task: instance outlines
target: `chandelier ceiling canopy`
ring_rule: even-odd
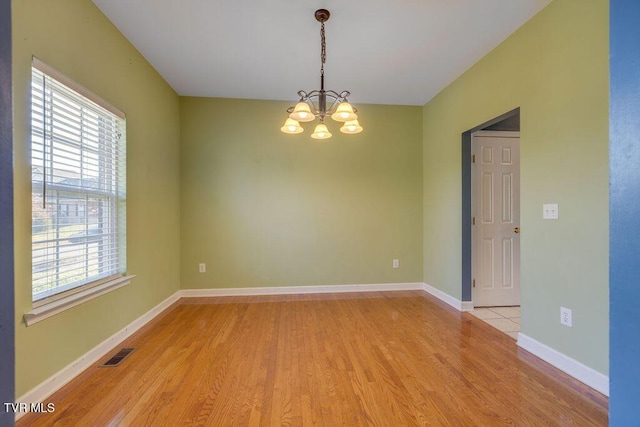
[[[329,116],[335,121],[344,123],[339,130],[346,134],[356,134],[363,130],[358,121],[357,110],[350,105],[347,98],[351,93],[347,91],[338,92],[324,89],[324,67],[326,59],[325,23],[331,15],[327,9],[319,9],[314,12],[316,20],[321,23],[321,52],[320,89],[307,92],[302,90],[298,91],[299,100],[297,104],[287,109],[289,116],[281,128],[282,132],[289,134],[298,134],[304,131],[299,122],[311,122],[317,118],[319,122],[311,136],[315,139],[329,139],[332,135],[325,124],[325,117]]]

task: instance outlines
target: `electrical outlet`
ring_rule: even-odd
[[[206,271],[206,264],[204,263],[200,263],[199,266],[199,272],[201,273],[205,273]]]
[[[562,307],[560,309],[560,323],[565,326],[572,327],[572,310],[568,308]]]
[[[543,204],[543,219],[551,219],[551,220],[560,218],[559,217],[559,210],[558,205],[557,203],[554,203],[550,204]]]
[[[395,269],[399,268],[399,259],[393,259],[392,265],[394,269]]]

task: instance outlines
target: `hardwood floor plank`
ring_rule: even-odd
[[[137,349],[116,368],[91,368],[46,400],[56,405],[55,413],[24,415],[17,426],[171,426],[284,425],[288,426],[339,425],[441,425],[445,426],[542,425],[602,426],[608,424],[607,398],[517,347],[513,339],[466,313],[460,313],[421,291],[206,298],[183,299],[120,345]]]

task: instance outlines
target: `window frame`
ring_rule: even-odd
[[[49,218],[52,207],[45,201],[47,221],[53,219],[54,225],[49,227],[58,236],[64,225],[62,210],[68,213],[83,211],[84,223],[77,224],[84,233],[83,239],[84,246],[73,251],[82,255],[70,255],[73,264],[82,264],[78,257],[97,264],[97,274],[92,275],[85,269],[78,280],[69,284],[60,284],[59,273],[50,273],[58,284],[48,292],[34,293],[36,281],[32,277],[31,288],[33,310],[25,314],[25,322],[29,325],[110,291],[129,284],[132,277],[126,275],[126,115],[103,99],[37,58],[33,56],[31,72],[37,71],[72,93],[68,99],[63,94],[61,100],[81,101],[80,105],[97,105],[102,113],[96,113],[99,121],[105,118],[116,123],[116,129],[122,129],[122,136],[108,138],[108,143],[112,144],[110,158],[101,151],[92,155],[103,169],[104,158],[112,161],[105,170],[115,185],[107,183],[107,190],[98,182],[95,190],[85,186],[83,174],[77,180],[79,184],[67,183],[65,188],[57,188],[43,170],[41,181],[33,178],[36,167],[32,164],[32,204],[35,197],[40,196],[46,201],[46,186],[53,186],[57,203],[63,193],[63,204],[56,206],[54,217]],[[106,205],[108,219],[104,220],[100,206],[99,221],[109,221],[105,232],[100,222],[100,242],[105,242],[89,249],[90,234],[89,213],[90,200],[103,200]],[[47,165],[45,150],[60,146],[61,142],[52,139],[48,148],[44,129],[46,122],[42,120],[40,128],[40,141],[36,143],[37,134],[33,127],[30,132],[30,147],[42,147],[41,157]],[[82,124],[77,131],[76,149],[80,156],[79,160],[73,160],[70,167],[80,171],[84,156],[93,149],[85,139],[85,128]],[[45,267],[46,271],[59,271],[65,259],[60,255],[60,240],[57,236],[51,244],[55,249],[56,255],[54,265]],[[36,264],[36,252],[43,250],[32,243],[32,275]],[[66,203],[75,197],[84,198],[82,208],[77,204],[75,208]],[[53,101],[43,99],[39,101],[45,110],[55,108]],[[30,111],[35,103],[34,83],[31,78]],[[109,262],[107,271],[102,270],[105,257]],[[100,138],[95,149],[102,150],[103,146]],[[45,190],[39,193],[35,189],[40,183]],[[42,96],[46,93],[48,87],[42,84]],[[32,229],[32,240],[40,233]],[[37,216],[32,212],[32,224]],[[72,198],[64,200],[64,194]]]

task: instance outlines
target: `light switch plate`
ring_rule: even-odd
[[[559,211],[558,204],[556,203],[554,204],[543,204],[543,219],[558,219],[559,217]]]

